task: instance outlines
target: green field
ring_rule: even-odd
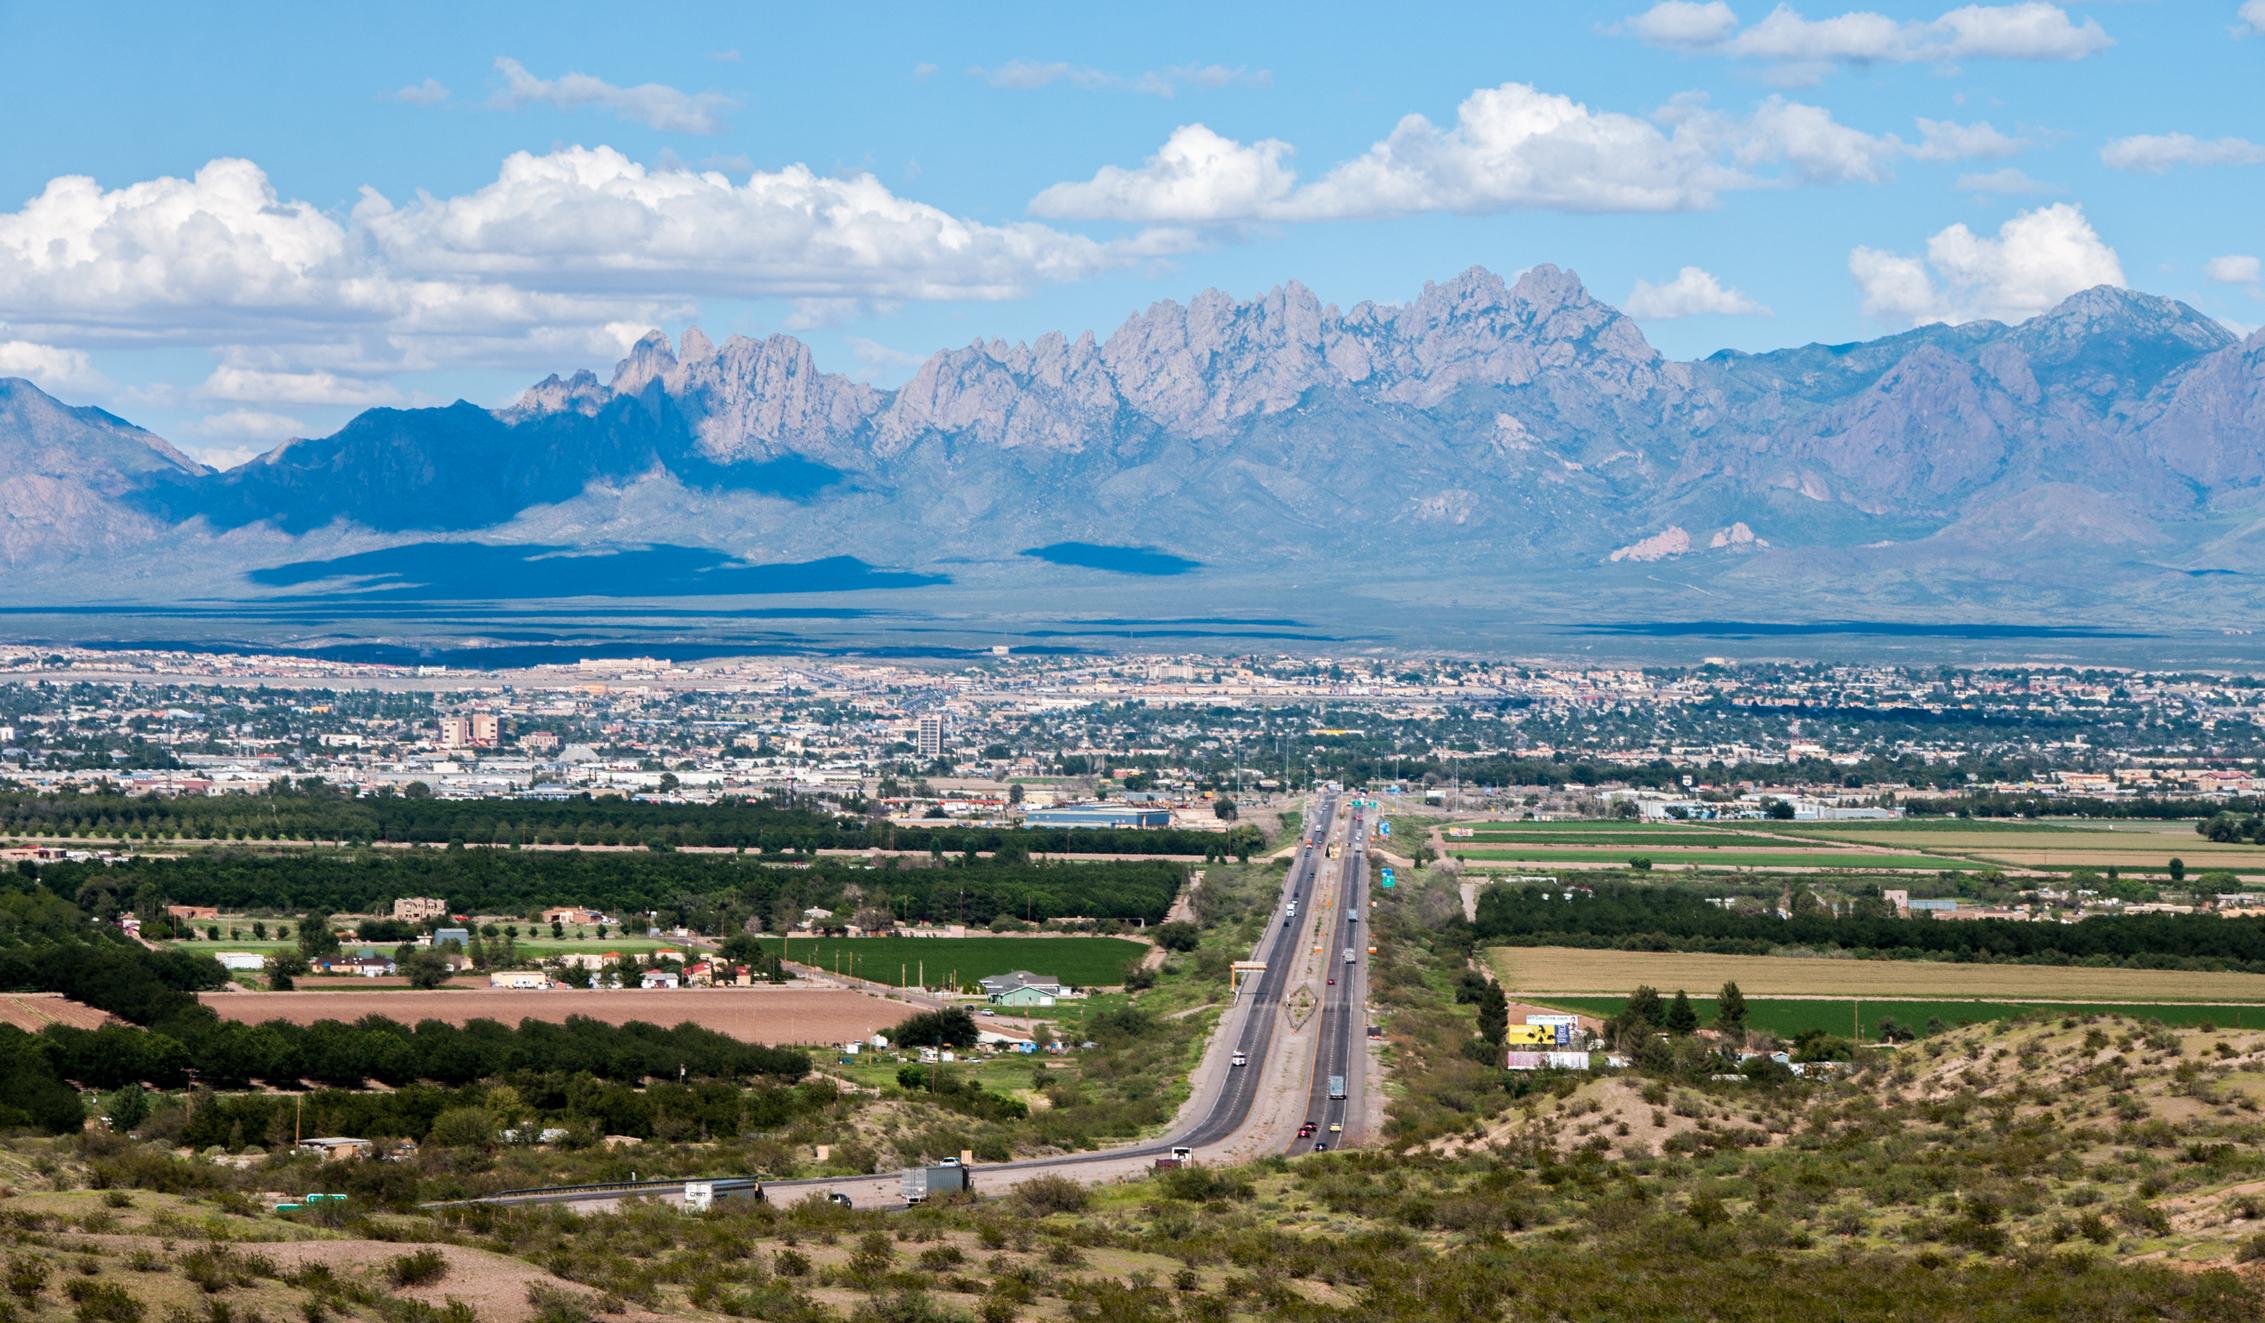
[[[1459,847],[1466,842],[1478,843],[1609,845],[1643,845],[1648,844],[1716,847],[1727,845],[1784,846],[1787,842],[1770,836],[1719,829],[1701,829],[1670,827],[1649,830],[1624,826],[1616,831],[1565,831],[1556,829],[1568,824],[1538,824],[1552,829],[1531,831],[1505,831],[1483,830],[1468,838],[1448,838],[1449,845]]]
[[[1876,1039],[1883,1018],[1922,1033],[1932,1019],[1949,1026],[2006,1019],[2033,1012],[2055,1015],[2121,1015],[2182,1027],[2265,1028],[2265,1005],[2209,1005],[2142,1003],[2034,1003],[1924,1000],[1778,999],[1747,998],[1748,1026],[1788,1039],[1812,1029],[1846,1036],[1861,1024],[1861,1038]],[[1526,1003],[1601,1017],[1615,1015],[1625,1006],[1625,997],[1521,997]],[[1711,1025],[1715,1016],[1714,997],[1691,997],[1703,1025]]]
[[[1925,872],[1986,869],[1993,866],[1980,861],[1947,857],[1861,852],[1818,852],[1715,849],[1650,853],[1641,850],[1561,849],[1542,851],[1482,847],[1466,848],[1450,842],[1449,855],[1478,862],[1515,862],[1545,865],[1554,862],[1623,864],[1640,855],[1650,858],[1655,866],[1684,865],[1707,867],[1764,867]]]
[[[955,975],[960,984],[1019,969],[1052,976],[1073,987],[1111,986],[1123,982],[1127,969],[1147,953],[1145,944],[1114,937],[1044,937],[982,936],[962,938],[810,938],[785,941],[785,955],[793,961],[897,986],[943,986]],[[762,943],[767,950],[780,951],[782,939],[766,938]]]

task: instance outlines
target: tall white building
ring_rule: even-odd
[[[942,756],[944,729],[944,716],[940,713],[927,713],[918,718],[917,749],[920,758],[933,759]]]

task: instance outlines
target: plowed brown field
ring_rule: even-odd
[[[373,1014],[409,1024],[428,1018],[459,1025],[482,1017],[513,1025],[526,1018],[557,1023],[575,1015],[615,1024],[642,1021],[668,1026],[689,1022],[750,1042],[774,1045],[845,1042],[890,1029],[919,1009],[905,1003],[854,991],[794,988],[708,989],[591,991],[583,990],[518,991],[477,989],[333,991],[206,994],[201,1000],[224,1018],[251,1023],[283,1020],[302,1025],[326,1019],[348,1022]]]

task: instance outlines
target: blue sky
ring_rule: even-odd
[[[1246,298],[1293,278],[1338,304],[1401,301],[1475,263],[1509,274],[1545,260],[1572,268],[1673,356],[1880,335],[1924,320],[2027,316],[2081,286],[2108,280],[2179,297],[2245,331],[2265,321],[2265,0],[1977,4],[1539,3],[1396,7],[1221,5],[914,7],[674,5],[643,12],[551,5],[68,7],[0,2],[0,44],[14,53],[0,96],[0,373],[27,374],[64,399],[104,405],[217,462],[332,429],[368,404],[503,403],[544,373],[609,366],[642,327],[806,338],[824,368],[895,385],[925,353],[974,339],[1110,329],[1139,306],[1214,286]]]

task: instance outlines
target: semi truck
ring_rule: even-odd
[[[963,1193],[971,1189],[968,1169],[958,1161],[947,1159],[927,1166],[906,1168],[902,1176],[901,1195],[908,1204],[921,1204],[933,1196]]]
[[[1191,1148],[1187,1146],[1175,1146],[1168,1156],[1159,1156],[1154,1159],[1153,1170],[1173,1170],[1193,1166],[1194,1162]]]
[[[1341,1075],[1331,1075],[1328,1079],[1328,1097],[1332,1100],[1342,1100],[1346,1098],[1346,1078]]]

